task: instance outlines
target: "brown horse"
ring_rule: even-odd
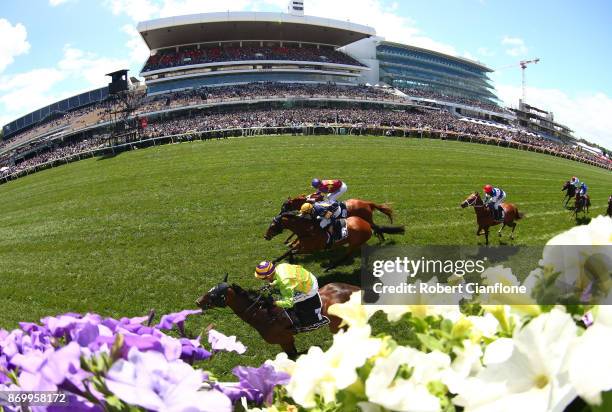
[[[348,217],[355,216],[360,217],[368,222],[368,223],[373,224],[373,213],[377,210],[386,215],[391,223],[393,223],[393,210],[388,204],[379,204],[372,202],[359,199],[349,199],[344,202],[347,207]],[[302,205],[307,202],[313,203],[323,200],[323,196],[315,193],[308,196],[302,195],[293,198],[289,197],[283,204],[281,208],[281,213],[290,211],[299,210]]]
[[[487,246],[489,243],[489,227],[503,223],[498,233],[501,238],[503,227],[508,226],[512,228],[510,238],[514,239],[513,234],[517,224],[515,221],[522,218],[523,214],[519,213],[518,208],[514,205],[510,203],[502,203],[501,205],[505,213],[503,222],[497,221],[495,220],[481,198],[479,192],[475,192],[468,196],[460,205],[463,209],[469,206],[473,206],[476,214],[478,229],[475,235],[479,236],[484,233]]]
[[[612,196],[610,196],[608,202],[608,206],[606,214],[607,216],[612,217]]]
[[[571,199],[575,196],[576,192],[576,188],[570,181],[566,181],[561,190],[561,191],[565,191],[566,193],[564,197],[564,205],[566,208],[568,204]]]
[[[296,235],[297,239],[288,244],[289,250],[274,261],[275,263],[288,257],[291,259],[298,254],[309,254],[326,249],[327,233],[320,228],[313,219],[306,217],[302,217],[292,212],[285,212],[275,217],[269,227],[264,236],[265,240],[270,240],[277,235],[281,233],[284,229],[288,229]],[[366,221],[360,217],[354,216],[346,219],[348,234],[346,238],[334,244],[334,248],[348,244],[347,253],[343,257],[336,262],[331,263],[327,270],[335,267],[349,257],[372,237],[372,226]],[[403,226],[373,226],[382,233],[393,234],[402,234],[406,231]]]
[[[575,196],[574,211],[574,215],[577,219],[578,213],[582,212],[584,214],[588,214],[589,212],[589,207],[591,206],[590,197],[587,195],[581,195],[577,193]]]
[[[196,305],[204,310],[212,308],[220,308],[229,307],[240,318],[254,328],[267,343],[280,345],[285,352],[294,360],[297,356],[297,350],[295,346],[295,331],[292,327],[292,322],[285,310],[274,305],[271,299],[257,292],[247,291],[235,284],[227,284],[227,274],[223,281],[196,300]],[[321,314],[330,318],[329,329],[334,334],[340,329],[341,319],[327,313],[328,309],[332,304],[345,302],[349,300],[352,293],[359,290],[359,287],[343,283],[330,283],[320,288],[319,293],[322,303]]]

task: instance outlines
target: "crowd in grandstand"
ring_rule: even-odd
[[[105,140],[102,138],[97,138],[95,139],[88,139],[50,148],[43,150],[39,153],[28,159],[20,162],[13,166],[8,166],[8,169],[3,173],[6,175],[20,172],[33,167],[57,160],[64,159],[68,157],[94,149],[104,144]]]
[[[205,87],[154,96],[146,98],[135,113],[141,114],[179,107],[202,104],[208,102],[217,102],[235,99],[246,100],[276,98],[299,97],[312,98],[316,97],[329,98],[343,98],[365,100],[384,100],[392,102],[402,101],[402,98],[397,96],[382,88],[363,86],[348,86],[332,84],[270,83],[266,82],[216,87]]]
[[[202,113],[198,115],[171,120],[157,120],[155,116],[150,116],[147,128],[141,137],[148,138],[194,132],[231,129],[341,125],[353,128],[388,128],[428,130],[516,142],[560,154],[574,156],[600,164],[609,165],[609,160],[584,151],[578,151],[570,146],[540,137],[533,133],[508,125],[489,124],[462,119],[445,110],[402,110],[350,108],[332,109],[299,108],[288,110],[273,109],[263,110],[238,109],[230,113]],[[313,85],[272,83],[251,84],[198,89],[144,98],[137,101],[138,106],[137,115],[175,107],[234,99],[241,100],[272,97],[342,97],[365,100],[402,100],[385,89],[362,86],[357,87],[328,84]],[[48,140],[33,140],[8,154],[4,154],[0,160],[0,168],[10,164],[11,155],[15,157],[17,164],[4,173],[15,173],[40,164],[65,157],[101,145],[101,140],[89,140],[42,150],[36,145],[49,145]],[[88,124],[85,119],[95,122],[101,119],[111,106],[106,103],[74,111],[37,127],[42,136],[64,126],[69,126],[75,129]],[[9,144],[14,145],[16,140],[30,141],[20,135],[9,140]],[[34,134],[37,130],[30,130],[25,133],[26,138]],[[39,153],[32,157],[28,152]]]
[[[475,99],[470,99],[453,95],[449,95],[429,90],[413,88],[407,89],[400,88],[401,91],[410,97],[418,98],[422,98],[434,100],[439,100],[447,102],[462,104],[469,106],[476,107],[494,112],[511,114],[512,112],[504,108],[494,104],[488,104]]]
[[[188,65],[213,63],[229,61],[248,61],[269,60],[322,62],[360,66],[364,65],[351,57],[330,47],[318,47],[306,45],[300,47],[296,45],[290,46],[258,47],[212,47],[178,51],[163,51],[149,57],[144,67],[143,72]]]

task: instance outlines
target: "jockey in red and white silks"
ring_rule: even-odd
[[[332,203],[337,202],[339,197],[347,191],[347,185],[342,181],[337,179],[333,180],[321,180],[317,178],[312,180],[311,185],[320,193],[326,196],[328,202]]]

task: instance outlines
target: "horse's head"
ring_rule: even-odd
[[[562,190],[567,190],[570,185],[570,181],[569,180],[565,182],[562,188]]]
[[[264,236],[265,240],[270,240],[274,237],[278,235],[282,232],[284,228],[282,222],[282,214],[280,214],[274,218],[273,219]]]
[[[212,288],[205,294],[200,297],[196,300],[196,305],[204,310],[217,307],[218,308],[222,308],[226,306],[227,302],[226,302],[228,290],[230,289],[230,285],[227,283],[228,275],[226,274],[222,282],[218,284]]]
[[[460,205],[461,208],[465,208],[469,206],[473,206],[477,204],[480,199],[480,194],[477,192],[473,192],[475,193],[470,194]]]
[[[284,213],[292,211],[299,210],[303,203],[307,202],[306,195],[303,194],[301,195],[293,198],[289,197],[283,204],[281,208],[281,213]]]

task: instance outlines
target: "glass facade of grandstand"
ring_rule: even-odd
[[[380,68],[380,80],[402,90],[421,90],[441,95],[453,96],[475,100],[485,103],[495,102],[496,98],[493,88],[487,75],[491,70],[479,64],[467,60],[444,55],[439,53],[410,46],[386,42],[382,42],[377,47],[376,53]]]
[[[3,131],[4,135],[7,139],[24,130],[41,122],[48,120],[54,116],[63,114],[88,105],[102,101],[108,97],[108,86],[103,88],[92,90],[63,100],[37,110],[13,121],[3,127]]]

